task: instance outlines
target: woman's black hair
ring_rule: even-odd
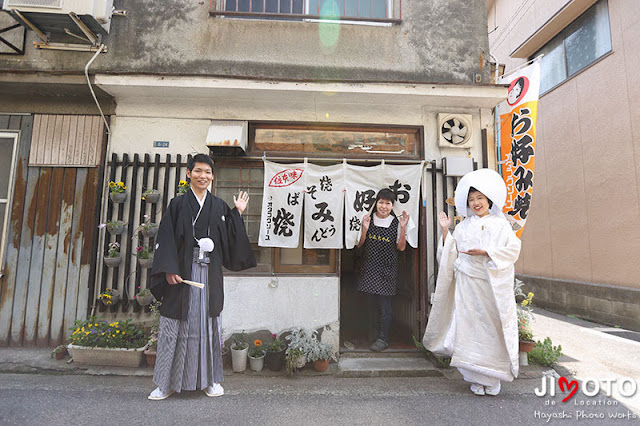
[[[469,194],[472,192],[478,192],[484,195],[487,199],[489,203],[489,209],[491,209],[493,205],[493,204],[492,200],[483,193],[477,189],[471,186],[468,193]],[[468,203],[468,195],[467,197],[467,205]]]
[[[378,200],[382,199],[387,201],[391,201],[392,205],[396,200],[396,196],[394,192],[387,188],[384,188],[379,191],[377,195],[374,203],[373,206],[372,214],[376,213],[377,211],[377,204]],[[395,212],[394,214],[392,210],[391,214],[395,216]]]

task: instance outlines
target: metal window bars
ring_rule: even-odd
[[[260,18],[268,19],[321,20],[338,20],[372,22],[398,24],[402,22],[402,0],[269,0],[221,0],[217,2],[210,1],[210,16],[217,16]]]

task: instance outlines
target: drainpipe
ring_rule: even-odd
[[[107,139],[106,156],[109,152],[111,143],[111,130],[101,107],[93,89],[89,76],[89,68],[98,56],[104,51],[106,51],[106,45],[101,44],[96,53],[89,61],[86,65],[84,70],[87,83],[95,103],[99,110],[107,131]],[[102,277],[102,272],[102,270],[94,283],[94,298],[91,310],[91,316],[95,315],[97,300],[95,296],[98,293],[98,287]],[[108,191],[103,191],[103,194],[101,202],[101,211],[104,211],[103,207],[107,201],[107,197]],[[103,233],[100,232],[98,240],[98,247],[103,247],[104,239]],[[97,251],[96,265],[100,265],[100,258],[102,254],[101,250]],[[106,167],[103,179],[103,188],[106,187],[107,180]]]
[[[96,53],[90,60],[86,65],[84,69],[85,75],[90,91],[97,106],[99,110],[107,130],[107,132],[110,136],[110,128],[107,122],[101,107],[98,101],[94,91],[91,84],[88,72],[90,66],[101,53],[106,50],[106,46],[103,44],[101,44],[98,49]]]

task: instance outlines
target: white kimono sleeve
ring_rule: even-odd
[[[512,230],[506,219],[505,224],[500,230],[499,238],[494,239],[498,244],[494,244],[486,250],[490,258],[486,265],[488,269],[497,271],[507,269],[513,266],[517,260],[519,256],[521,248],[521,241]]]
[[[454,264],[458,256],[456,240],[453,233],[448,233],[444,246],[442,246],[442,236],[440,239],[438,249],[437,258],[439,265],[436,289],[432,302],[433,307],[430,313],[426,330],[422,342],[426,349],[436,354],[444,356],[451,356],[451,347],[447,342],[447,337],[449,333],[449,329],[453,326],[453,317],[455,289]]]

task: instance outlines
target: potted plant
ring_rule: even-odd
[[[119,182],[109,181],[110,194],[110,198],[112,202],[117,203],[121,203],[125,202],[127,198],[127,194],[126,190],[127,188],[123,182]]]
[[[310,332],[299,328],[292,331],[285,339],[289,341],[286,353],[286,370],[287,374],[292,374],[306,365],[307,361],[307,355],[315,344],[315,332]]]
[[[156,189],[146,189],[142,194],[141,199],[147,202],[152,203],[156,203],[160,200],[161,196],[160,191]]]
[[[51,356],[51,357],[57,359],[55,360],[60,360],[64,358],[68,353],[67,348],[65,345],[59,345],[52,351]]]
[[[188,191],[190,187],[189,183],[183,180],[180,180],[178,184],[177,192],[176,195],[182,195]]]
[[[311,347],[307,356],[308,361],[312,362],[315,370],[319,372],[323,372],[328,369],[329,361],[334,355],[333,348],[331,345],[320,342],[316,337],[315,341],[315,345]]]
[[[151,304],[155,299],[153,295],[150,290],[150,289],[147,288],[138,292],[134,297],[140,306],[147,306]]]
[[[116,267],[120,264],[122,259],[120,255],[120,244],[117,242],[113,242],[108,244],[108,252],[106,256],[104,256],[104,264],[108,267]]]
[[[143,216],[145,220],[138,226],[137,230],[143,234],[143,236],[148,237],[153,237],[157,234],[158,228],[158,224],[154,223],[151,222],[149,217],[150,216],[145,214],[144,216]]]
[[[515,297],[523,299],[517,305],[517,322],[519,343],[520,361],[520,365],[524,366],[528,365],[527,353],[531,351],[535,346],[531,324],[533,318],[531,305],[535,293],[529,292],[526,296],[522,290],[523,282],[516,278],[514,286]]]
[[[151,268],[153,263],[153,252],[147,247],[141,245],[136,248],[136,254],[138,261],[142,268]]]
[[[91,317],[85,321],[77,320],[71,330],[70,343],[67,347],[75,363],[83,364],[137,367],[141,365],[144,356],[143,352],[147,348],[146,344],[148,339],[143,330],[129,319],[123,322],[117,321],[112,322]]]
[[[248,348],[249,346],[246,341],[246,337],[244,331],[240,334],[234,335],[233,342],[231,346],[232,364],[232,368],[234,372],[242,372],[246,370]]]
[[[252,347],[249,349],[248,353],[250,365],[251,370],[259,372],[262,371],[264,364],[264,360],[266,352],[262,347],[262,340],[256,339],[253,343]]]
[[[112,289],[110,288],[105,290],[99,294],[98,299],[106,306],[111,306],[116,304],[120,299],[120,292],[116,289]]]
[[[286,346],[284,342],[278,339],[275,333],[272,336],[272,340],[266,347],[265,363],[266,367],[273,371],[281,371],[285,364],[285,352]]]
[[[150,329],[149,336],[147,343],[147,348],[144,352],[148,366],[155,366],[157,350],[159,323],[160,314],[159,309],[161,302],[155,300],[150,306],[151,312],[153,316],[153,322]]]
[[[229,348],[224,345],[224,342],[222,342],[221,349],[221,353],[223,368],[230,368],[232,365],[231,359],[230,352]]]
[[[107,231],[112,235],[119,235],[123,233],[126,229],[127,225],[128,224],[124,222],[119,220],[115,220],[113,221],[109,221],[103,224],[100,224],[99,227],[100,228],[106,227]]]

